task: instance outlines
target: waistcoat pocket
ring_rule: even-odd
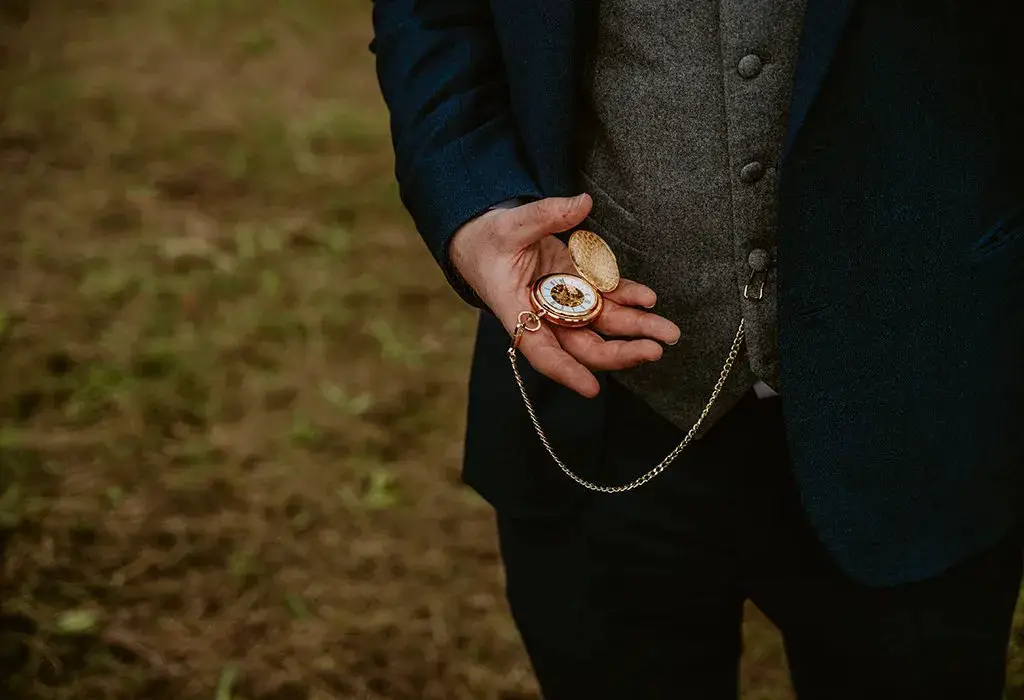
[[[643,272],[645,254],[631,242],[639,239],[642,226],[635,216],[619,204],[587,175],[581,172],[580,178],[583,189],[590,195],[593,201],[593,208],[583,226],[588,226],[606,240],[615,254],[622,276],[635,281],[646,283],[640,277]]]

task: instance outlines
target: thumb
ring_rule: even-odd
[[[591,211],[592,203],[590,196],[585,193],[574,197],[551,197],[528,203],[510,210],[510,229],[508,239],[516,248],[524,248],[537,242],[546,236],[569,229],[581,223]]]

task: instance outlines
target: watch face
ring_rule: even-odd
[[[598,308],[600,296],[595,287],[585,280],[574,275],[566,274],[553,274],[542,278],[537,285],[536,294],[541,305],[545,308],[559,316],[570,318],[576,317],[583,318],[590,316]]]

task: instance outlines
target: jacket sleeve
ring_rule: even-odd
[[[447,248],[453,234],[466,222],[500,202],[516,197],[533,198],[542,197],[523,157],[514,119],[510,110],[506,75],[488,3],[484,0],[375,0],[373,13],[374,39],[370,46],[376,57],[377,76],[391,116],[391,129],[400,194],[419,231],[453,288],[470,304],[483,308],[483,303],[451,267]]]

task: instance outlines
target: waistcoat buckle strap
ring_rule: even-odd
[[[743,295],[745,299],[754,300],[761,300],[763,297],[765,282],[765,276],[763,272],[756,270],[752,270],[748,281],[744,287]],[[756,276],[760,275],[760,279],[757,288],[756,295],[751,295],[751,286]]]

